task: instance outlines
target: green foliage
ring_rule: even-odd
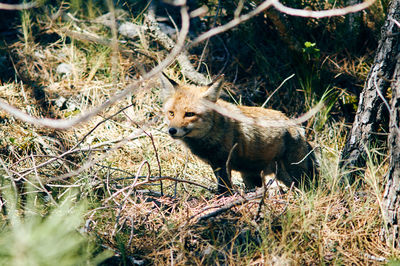
[[[337,101],[339,95],[338,91],[332,88],[326,90],[320,99],[320,101],[324,103],[324,107],[316,116],[314,120],[314,124],[313,128],[318,131],[322,130],[328,120],[330,116],[330,112],[334,106]]]
[[[385,265],[390,266],[400,266],[400,260],[398,259],[392,259],[394,260],[389,260],[389,262]]]
[[[3,184],[1,197],[6,201],[5,208],[6,213],[4,216],[0,231],[0,265],[95,265],[107,258],[110,254],[106,253],[94,254],[96,251],[93,247],[88,238],[80,233],[84,224],[83,218],[86,207],[85,201],[76,204],[74,195],[70,195],[58,203],[58,206],[49,206],[45,204],[42,195],[31,192],[22,199],[17,192],[5,178],[0,177]]]
[[[303,46],[302,51],[307,58],[308,60],[315,59],[319,59],[320,57],[320,48],[319,50],[316,46],[316,43],[312,43],[307,41],[307,42],[304,43],[304,48]]]

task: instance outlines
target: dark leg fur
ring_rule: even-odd
[[[212,167],[215,175],[217,179],[218,183],[218,194],[222,194],[228,192],[232,190],[232,184],[227,172],[226,167]]]
[[[260,172],[254,171],[256,172],[241,172],[242,178],[246,186],[246,189],[253,189],[256,187],[261,187],[262,185],[262,181],[261,172]]]

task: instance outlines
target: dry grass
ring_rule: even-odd
[[[312,191],[288,190],[284,194],[272,188],[267,197],[246,202],[212,218],[199,221],[200,217],[245,196],[239,179],[234,181],[239,192],[231,197],[217,198],[212,191],[216,186],[211,169],[188,152],[181,144],[174,141],[166,134],[161,112],[158,81],[152,80],[131,97],[122,100],[89,121],[67,131],[58,131],[34,127],[19,121],[0,110],[0,149],[5,168],[16,180],[34,183],[39,201],[43,201],[44,195],[50,195],[56,201],[70,191],[78,189],[80,198],[88,199],[89,208],[85,214],[85,236],[95,240],[99,247],[111,249],[116,256],[108,263],[189,264],[260,265],[323,264],[362,265],[383,263],[400,255],[397,250],[393,250],[380,240],[379,235],[382,222],[380,205],[386,162],[378,164],[376,159],[371,158],[365,177],[366,182],[358,186],[342,188],[338,184],[342,174],[337,167],[346,129],[342,123],[326,124],[322,131],[314,133],[314,143],[321,152],[321,184]],[[118,58],[119,66],[117,83],[111,76],[110,47],[73,40],[66,41],[64,35],[59,41],[44,45],[33,43],[28,50],[25,43],[16,42],[11,49],[17,76],[31,83],[15,82],[1,83],[0,97],[27,113],[36,116],[65,118],[87,111],[105,101],[140,75],[140,68],[131,68],[142,64],[145,69],[155,64],[153,59],[162,57],[163,53],[143,36],[122,47],[126,50],[130,49],[131,55],[121,54]],[[365,71],[364,61],[360,59],[339,68],[353,74]],[[63,62],[73,67],[69,75],[57,73],[56,69]],[[84,29],[100,35],[106,31],[103,26],[92,25]],[[62,108],[56,102],[61,96],[68,100]],[[74,22],[56,24],[58,28],[70,27]],[[170,68],[171,74],[179,75],[177,69]],[[165,177],[160,188],[159,176]],[[169,176],[182,181],[167,180]],[[372,157],[379,151],[371,150]],[[200,184],[186,183],[185,179]]]

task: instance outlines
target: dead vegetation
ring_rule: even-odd
[[[9,214],[10,200],[5,191],[11,191],[20,197],[15,209],[21,216],[31,212],[42,218],[68,195],[73,195],[73,202],[86,202],[86,209],[81,214],[81,223],[75,227],[83,237],[94,243],[93,255],[105,250],[112,250],[104,265],[155,264],[223,264],[232,265],[351,264],[360,265],[385,263],[396,260],[400,254],[380,240],[379,234],[382,223],[380,202],[383,191],[383,174],[387,164],[384,149],[371,147],[368,168],[362,184],[343,188],[338,184],[342,174],[337,164],[345,141],[346,125],[340,120],[325,120],[319,131],[314,128],[324,116],[317,116],[307,123],[310,136],[321,155],[321,182],[314,190],[307,192],[291,188],[277,189],[276,185],[265,187],[266,191],[245,193],[240,179],[233,178],[237,193],[229,197],[219,198],[215,196],[216,182],[210,169],[167,135],[162,117],[159,85],[157,79],[151,79],[135,89],[135,93],[125,97],[85,122],[65,131],[34,126],[16,119],[7,112],[0,110],[1,191],[0,204],[3,220],[1,227],[14,226]],[[105,12],[92,16],[80,14],[71,5],[43,8],[45,15],[30,20],[21,39],[4,49],[15,76],[11,79],[1,81],[0,98],[28,114],[36,117],[69,118],[86,112],[103,103],[122,90],[163,59],[169,52],[144,29],[144,8],[134,16],[126,11],[116,10],[118,24],[133,21],[138,34],[129,36],[119,33],[118,56],[113,56],[112,35]],[[235,63],[248,74],[254,66],[240,65],[239,56],[232,59],[227,69],[229,83],[228,98],[238,102],[250,102],[254,99],[263,98],[262,102],[274,91],[265,89],[264,77],[255,75],[247,78],[235,71]],[[303,79],[289,84],[271,99],[270,105],[298,115],[304,107],[289,106],[284,100],[294,96],[306,95],[308,83]],[[368,67],[365,57],[338,60],[334,55],[325,59],[337,75],[364,77]],[[174,63],[165,71],[172,76],[188,81],[193,80],[182,71],[179,63]],[[338,83],[334,86],[342,91],[343,104],[354,104],[352,93]],[[205,62],[214,61],[213,69],[227,64],[218,62],[221,58],[211,53]],[[192,64],[199,63],[198,53],[190,57]],[[27,208],[29,195],[33,195],[32,206]],[[308,98],[308,105],[315,105],[315,99]],[[0,239],[5,236],[6,230],[1,229]],[[317,75],[311,69],[309,75]]]

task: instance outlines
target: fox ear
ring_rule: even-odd
[[[161,95],[163,100],[167,99],[172,96],[175,92],[178,85],[176,82],[169,78],[162,72],[163,73],[159,75],[160,81],[162,88]]]
[[[214,82],[210,84],[208,90],[203,93],[203,98],[212,102],[216,102],[217,101],[219,97],[221,92],[222,86],[224,79],[224,75],[220,75]]]

